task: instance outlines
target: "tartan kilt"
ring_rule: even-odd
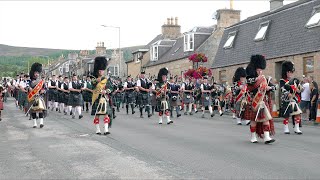
[[[202,106],[207,107],[208,106],[212,106],[212,99],[210,94],[208,93],[203,93],[201,97],[201,102]]]
[[[173,96],[170,97],[169,102],[170,106],[174,106],[173,107],[181,105],[181,103],[180,96],[178,95],[176,95],[176,100],[173,100]]]
[[[92,100],[92,93],[88,91],[85,91],[82,93],[84,102],[91,102]]]
[[[57,96],[58,93],[57,90],[53,89],[49,89],[48,94],[49,92],[49,101],[52,101],[57,102],[58,99]]]
[[[83,98],[81,93],[78,94],[70,93],[68,101],[68,105],[71,106],[75,107],[76,106],[82,106],[83,104]]]
[[[125,101],[127,104],[134,103],[136,98],[135,95],[135,93],[133,92],[126,92],[125,95]]]
[[[150,103],[150,98],[151,100],[149,93],[145,92],[147,93],[141,93],[141,91],[138,95],[137,100],[137,104],[140,105],[149,105]]]
[[[113,96],[115,96],[115,102],[117,103],[121,103],[122,101],[122,94],[121,93],[117,93]]]
[[[65,94],[61,91],[57,91],[57,102],[59,103],[63,103],[64,99],[64,95],[62,94]]]
[[[21,105],[23,107],[27,107],[28,106],[27,93],[20,91],[19,101],[18,99],[19,105]]]
[[[101,96],[100,94],[99,96],[92,106],[92,108],[91,115],[94,116],[97,110],[99,102],[99,100]],[[112,113],[113,115],[112,110],[112,109],[109,102],[107,100],[107,113],[110,119],[113,118]],[[106,115],[104,114],[96,114],[99,115]],[[100,107],[99,108],[100,110]]]
[[[64,93],[62,94],[63,98],[63,102],[61,103],[65,103],[63,104],[68,105],[69,97],[70,96],[69,93]]]
[[[184,93],[183,98],[183,103],[185,104],[194,103],[194,97],[190,94],[188,94]]]
[[[169,101],[168,102],[168,97],[164,98],[160,98],[156,100],[157,104],[155,110],[156,112],[169,110],[169,109],[171,105]]]
[[[157,106],[157,103],[156,94],[152,93],[150,95],[151,106]]]

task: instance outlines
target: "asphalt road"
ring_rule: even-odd
[[[0,125],[0,179],[149,179],[320,179],[320,146],[318,138],[320,137],[320,127],[304,125],[301,129],[304,135],[296,135],[292,132],[289,136],[282,133],[282,124],[276,122],[276,142],[266,146],[260,138],[258,144],[250,144],[250,134],[248,126],[237,126],[230,116],[216,116],[212,118],[207,115],[203,120],[200,113],[189,116],[182,115],[178,118],[173,118],[174,123],[170,125],[164,124],[159,126],[157,116],[141,119],[138,113],[126,116],[124,108],[118,113],[108,136],[96,135],[92,117],[86,112],[83,119],[75,119],[56,112],[50,112],[43,129],[37,128],[32,128],[33,123],[19,110],[15,106],[11,98],[5,107]],[[293,127],[289,128],[293,132]]]

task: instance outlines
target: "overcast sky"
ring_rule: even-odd
[[[121,47],[141,45],[145,45],[157,35],[161,33],[161,27],[168,17],[178,17],[182,32],[186,32],[196,26],[210,26],[216,23],[212,18],[212,14],[218,9],[230,7],[229,0],[214,0],[209,1],[66,1],[46,1],[42,2],[38,1],[0,1],[0,44],[4,44],[16,46],[33,47],[64,49],[94,49],[98,41],[104,41],[107,48],[115,48],[119,47],[118,38],[118,29],[114,28],[106,28],[101,26],[102,24],[110,26],[120,27],[121,33],[121,39],[120,43]],[[253,15],[269,10],[269,0],[264,0],[254,1],[234,0],[234,9],[241,10],[241,20]],[[284,4],[292,3],[297,0],[285,0]]]

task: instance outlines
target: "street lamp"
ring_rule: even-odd
[[[102,27],[109,28],[114,28],[118,29],[119,33],[119,37],[118,41],[119,45],[119,62],[120,60],[119,65],[119,69],[118,70],[120,78],[121,78],[121,61],[122,63],[121,59],[121,55],[122,57],[121,53],[120,38],[120,27],[110,26],[105,25],[101,25]]]

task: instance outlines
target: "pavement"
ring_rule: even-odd
[[[3,119],[0,123],[0,179],[319,179],[320,175],[319,167],[320,163],[320,147],[319,143],[320,131],[319,126],[306,125],[301,128],[303,135],[294,135],[292,126],[290,127],[291,135],[286,135],[282,133],[283,128],[281,123],[275,123],[276,130],[275,143],[267,145],[260,139],[258,144],[249,143],[250,137],[249,127],[244,125],[240,126],[229,116],[215,116],[211,118],[208,113],[205,118],[201,118],[201,113],[173,118],[174,123],[169,125],[165,124],[159,125],[157,117],[145,118],[140,118],[138,113],[126,115],[124,108],[118,113],[108,136],[96,135],[92,117],[87,113],[83,113],[84,117],[80,119],[73,119],[60,113],[49,111],[49,115],[45,120],[44,128],[32,128],[33,123],[19,110],[15,106],[10,98],[3,112]]]

